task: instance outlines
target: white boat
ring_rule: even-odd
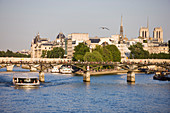
[[[59,69],[58,66],[54,66],[51,71],[51,73],[59,73]]]
[[[63,67],[60,69],[60,73],[65,74],[71,74],[72,72],[72,68],[67,67]]]
[[[34,86],[39,86],[40,84],[40,82],[37,76],[33,76],[27,75],[28,76],[22,75],[18,76],[14,76],[13,79],[13,84],[17,86],[27,86],[25,87],[29,86],[27,87]]]

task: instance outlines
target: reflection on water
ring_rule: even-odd
[[[13,74],[25,74],[20,72],[6,72],[4,73],[0,72],[0,113],[7,112],[59,112],[57,113],[66,112],[111,112],[128,112],[132,113],[141,112],[147,112],[152,113],[159,112],[168,113],[170,109],[169,110],[170,102],[170,83],[167,81],[161,81],[153,80],[153,75],[136,74],[136,83],[127,83],[126,74],[118,75],[93,76],[91,76],[91,82],[83,82],[83,76],[64,75],[58,74],[45,73],[45,82],[40,84],[40,86],[35,88],[16,87],[12,83]],[[38,77],[38,72],[32,73],[29,72],[28,75],[37,75]]]
[[[28,86],[30,87],[26,86],[27,87],[23,86],[12,86],[10,86],[15,88],[13,89],[19,89],[26,90],[39,89],[41,87],[39,86]]]
[[[135,82],[127,82],[128,85],[135,85]]]

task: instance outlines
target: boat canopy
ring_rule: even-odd
[[[32,75],[14,75],[13,78],[38,78],[38,76]]]

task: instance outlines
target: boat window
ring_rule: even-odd
[[[32,81],[28,78],[24,80],[24,82],[28,82]]]
[[[38,79],[36,78],[19,78],[18,81],[18,83],[37,83],[38,81]]]

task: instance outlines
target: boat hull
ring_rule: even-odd
[[[41,84],[39,83],[35,83],[37,84],[31,83],[12,83],[16,86],[29,87],[39,86]]]

